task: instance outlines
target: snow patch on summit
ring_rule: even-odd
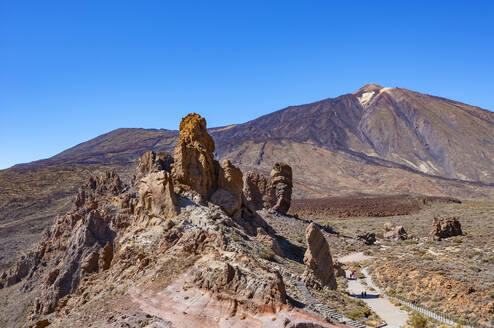
[[[371,92],[366,92],[361,95],[358,99],[362,106],[366,105],[372,98],[375,93],[374,91],[369,91]]]

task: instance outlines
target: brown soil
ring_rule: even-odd
[[[292,201],[290,212],[293,215],[308,217],[325,217],[329,216],[344,217],[382,217],[400,215],[407,215],[415,213],[428,204],[437,203],[461,203],[456,199],[447,197],[427,196],[396,195],[384,196],[357,195],[359,196],[335,197],[312,199],[297,199]]]

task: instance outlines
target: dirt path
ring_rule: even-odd
[[[364,268],[362,272],[366,278],[366,284],[362,283],[361,281],[356,279],[348,280],[348,290],[351,296],[362,299],[369,307],[387,323],[387,327],[396,328],[405,326],[408,320],[408,313],[402,310],[397,306],[393,305],[388,299],[380,297],[381,291],[372,282],[369,275]],[[341,263],[358,262],[372,258],[361,253],[353,253],[338,259]],[[368,297],[362,298],[361,293],[365,291]],[[346,273],[347,277],[351,276],[348,270]]]

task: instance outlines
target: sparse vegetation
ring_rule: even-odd
[[[259,257],[266,260],[274,262],[276,261],[276,257],[275,253],[271,250],[267,249],[263,249],[259,251]]]
[[[417,312],[413,312],[410,317],[409,324],[414,328],[425,328],[427,327],[428,319],[424,316],[421,314]]]

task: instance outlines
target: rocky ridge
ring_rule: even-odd
[[[90,178],[80,190],[70,211],[56,219],[52,227],[46,231],[39,245],[1,276],[7,289],[18,288],[21,294],[12,296],[7,306],[14,310],[4,324],[8,327],[50,325],[50,327],[81,326],[87,321],[96,326],[114,327],[137,320],[145,327],[170,327],[193,326],[200,322],[207,322],[212,328],[229,319],[233,326],[264,322],[262,326],[302,327],[306,325],[331,326],[323,320],[294,307],[288,299],[284,279],[273,262],[253,257],[252,253],[269,249],[279,256],[283,254],[273,230],[258,213],[250,209],[244,202],[242,172],[228,161],[223,161],[221,165],[213,159],[214,144],[206,129],[205,119],[196,114],[190,114],[182,120],[180,140],[175,150],[175,158],[172,165],[168,155],[148,152],[139,159],[132,185],[125,186],[115,172],[108,172],[98,178]],[[290,202],[291,170],[286,164],[276,164],[268,184],[273,198],[269,204],[273,212],[287,210]],[[183,304],[188,304],[188,311],[180,310]],[[156,304],[148,300],[167,299]],[[267,316],[276,313],[277,320]]]

